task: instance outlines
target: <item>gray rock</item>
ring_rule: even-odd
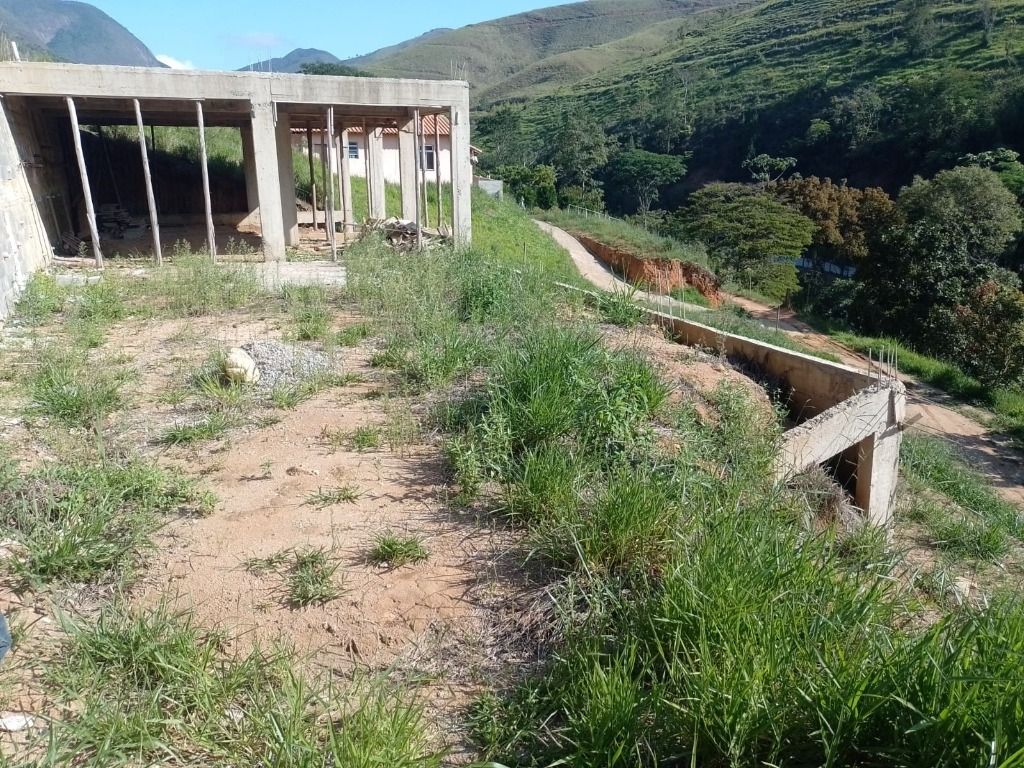
[[[297,385],[315,376],[332,371],[334,366],[330,358],[322,353],[297,346],[273,341],[255,341],[243,345],[242,349],[253,359],[260,374],[258,385],[260,389],[271,390],[280,385],[284,386]]]

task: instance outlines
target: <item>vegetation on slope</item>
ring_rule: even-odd
[[[50,59],[77,63],[159,67],[163,66],[140,40],[102,11],[86,3],[60,0],[0,0],[0,32],[18,42],[23,55],[32,58]]]

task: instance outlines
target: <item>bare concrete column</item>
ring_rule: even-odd
[[[858,463],[856,477],[855,502],[867,515],[869,522],[890,531],[899,471],[899,462],[903,436],[903,426],[906,416],[906,392],[900,387],[891,390],[890,412],[887,427],[862,442],[858,448]]]
[[[456,247],[461,248],[469,247],[472,242],[472,196],[473,174],[470,143],[469,100],[467,91],[464,103],[457,107],[452,107],[450,112],[451,126],[451,147],[453,218],[453,236]]]
[[[294,172],[294,162],[291,135],[291,123],[290,116],[286,113],[278,112],[276,130],[277,154],[279,169],[281,206],[286,246],[295,247],[299,245],[299,236],[297,202]]]
[[[240,129],[247,197],[248,216],[247,223],[258,224],[259,197],[254,146],[253,141],[253,130],[251,125],[245,125]]]
[[[387,218],[386,205],[386,192],[384,168],[383,129],[378,126],[369,129],[367,137],[367,159],[369,166],[367,182],[369,187],[370,219],[383,219]]]
[[[351,161],[349,155],[349,133],[346,128],[341,133],[340,167],[344,225],[346,234],[353,233],[355,220],[354,213],[354,204],[352,192]]]
[[[252,108],[253,164],[256,178],[264,256],[266,261],[283,261],[286,256],[286,241],[284,221],[282,210],[282,186],[280,178],[280,165],[278,159],[278,144],[273,105],[268,103],[253,103]]]
[[[417,193],[416,182],[417,178],[416,165],[417,161],[415,143],[415,118],[411,114],[401,122],[399,128],[399,152],[401,187],[402,203],[402,219],[407,220],[414,220],[416,216],[417,204]]]

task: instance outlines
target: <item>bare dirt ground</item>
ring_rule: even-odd
[[[948,440],[957,445],[974,468],[983,473],[1002,497],[1016,504],[1024,505],[1024,458],[1005,436],[991,430],[981,422],[980,417],[972,418],[976,410],[955,403],[948,395],[904,374],[899,375],[908,388],[908,419],[913,429]],[[775,309],[741,297],[725,296],[768,327],[777,327],[809,347],[834,354],[844,363],[865,370],[871,370],[871,363],[867,357],[849,349],[797,319],[791,311],[784,310],[780,313]],[[597,287],[607,290],[623,289],[628,287],[606,270],[584,246],[566,232],[543,222],[537,222],[541,228],[552,235],[559,244],[568,251],[582,276]],[[644,296],[668,306],[683,304],[667,297]],[[701,309],[686,305],[691,311]]]
[[[514,609],[517,574],[508,533],[450,504],[447,475],[438,439],[421,432],[410,402],[390,396],[384,374],[369,365],[373,341],[360,348],[332,350],[337,369],[352,383],[327,390],[289,410],[258,404],[242,424],[218,440],[168,449],[158,439],[169,426],[194,419],[194,404],[173,396],[212,352],[255,340],[281,340],[288,318],[245,311],[195,319],[125,321],[110,327],[106,344],[90,353],[97,364],[113,360],[136,371],[127,392],[131,405],[115,415],[109,429],[109,442],[185,472],[219,500],[209,517],[172,519],[158,534],[142,576],[127,596],[139,608],[164,603],[193,614],[200,626],[223,631],[236,651],[281,644],[294,649],[314,667],[344,676],[383,671],[411,684],[427,702],[445,743],[459,753],[458,726],[470,698],[512,662],[494,629]],[[88,615],[111,594],[15,594],[10,585],[0,584],[0,609],[27,630],[21,646],[7,661],[15,682],[0,697],[0,709],[55,716],[41,687],[41,674],[61,639],[56,610]],[[332,580],[339,598],[300,608],[288,601],[288,567],[253,568],[253,560],[323,548],[338,566]],[[18,400],[4,399],[3,436],[10,454],[32,465],[46,458],[51,437],[16,417]],[[426,562],[395,568],[370,563],[367,556],[377,537],[389,533],[417,538],[429,553]],[[379,431],[380,445],[357,450],[351,435],[364,426]],[[348,487],[355,499],[335,502],[314,499],[318,493]],[[356,320],[341,314],[342,325]]]

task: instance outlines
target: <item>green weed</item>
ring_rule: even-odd
[[[340,563],[333,559],[332,554],[324,549],[313,549],[294,553],[286,588],[289,604],[294,608],[300,608],[312,605],[323,605],[337,599],[343,593],[335,577],[340,567]]]
[[[340,486],[328,488],[322,487],[308,497],[306,503],[319,509],[337,505],[355,503],[361,497],[361,493],[355,485],[345,484]]]
[[[44,349],[40,352],[38,364],[30,374],[26,383],[34,412],[44,415],[68,426],[93,428],[101,424],[107,416],[123,405],[122,387],[128,375],[126,371],[93,364],[80,352],[73,350]]]
[[[385,533],[377,536],[368,556],[370,563],[396,568],[425,561],[429,558],[429,553],[419,538],[412,536],[403,536],[392,533]]]
[[[220,438],[235,425],[234,419],[223,412],[215,411],[204,416],[201,420],[191,423],[176,424],[163,432],[159,439],[160,444],[171,446],[179,446],[188,445],[215,440]]]

